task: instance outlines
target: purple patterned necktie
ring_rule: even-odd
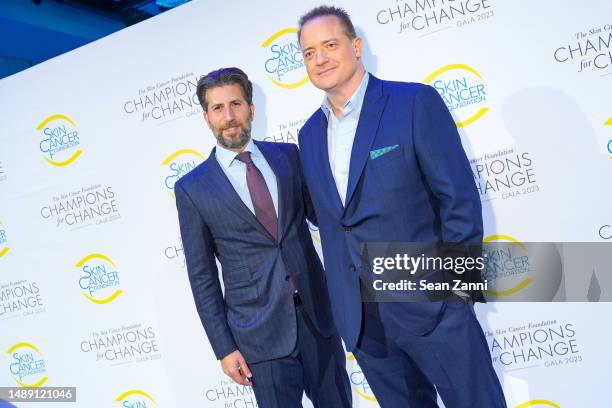
[[[272,198],[264,178],[261,172],[254,164],[248,151],[243,151],[236,156],[236,159],[244,163],[247,168],[246,176],[247,184],[254,208],[256,217],[259,221],[273,237],[277,241],[278,219],[273,203]]]

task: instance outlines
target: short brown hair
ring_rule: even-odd
[[[309,21],[321,16],[336,16],[345,27],[345,32],[349,39],[353,39],[357,37],[356,31],[348,13],[343,9],[338,7],[322,5],[324,6],[319,6],[311,10],[302,16],[300,18],[298,23],[299,27],[297,35],[298,37],[298,42],[300,41],[302,28]]]
[[[252,84],[247,75],[241,69],[234,67],[229,67],[227,68],[222,68],[210,72],[206,75],[201,77],[198,81],[196,90],[196,94],[202,107],[205,112],[208,110],[208,104],[206,98],[206,92],[210,89],[222,86],[235,84],[240,85],[245,99],[248,104],[252,106]]]

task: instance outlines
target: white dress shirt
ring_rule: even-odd
[[[236,159],[237,153],[227,149],[217,144],[215,156],[222,169],[230,181],[234,189],[244,203],[250,210],[255,215],[254,208],[248,187],[246,177],[246,164]],[[255,166],[261,171],[270,193],[277,216],[278,218],[278,192],[276,176],[263,155],[251,139],[243,150],[251,152],[251,158]]]
[[[328,120],[327,139],[330,167],[343,205],[345,204],[348,182],[351,153],[361,110],[370,74],[366,72],[359,86],[353,95],[346,103],[343,108],[343,115],[340,120],[334,115],[327,97],[325,97],[321,107]]]

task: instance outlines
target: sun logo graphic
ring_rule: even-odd
[[[276,85],[284,89],[294,89],[302,86],[307,83],[309,79],[306,73],[303,58],[297,37],[298,28],[285,28],[271,35],[261,46],[263,50],[264,69],[270,81]]]
[[[352,353],[347,353],[347,370],[352,389],[362,398],[368,401],[377,402],[373,392],[370,387],[367,380],[360,367],[355,357]]]
[[[451,64],[442,67],[430,74],[423,82],[431,85],[438,91],[448,108],[455,115],[457,127],[464,127],[473,123],[482,117],[489,109],[486,105],[487,99],[488,88],[481,74],[477,72],[474,68],[464,64]]]
[[[174,189],[175,183],[183,176],[192,170],[206,158],[200,153],[193,149],[181,149],[168,156],[162,163],[164,171],[163,175],[164,183],[164,187],[167,193],[175,200]]]
[[[553,243],[525,243],[510,235],[495,234],[485,237],[483,248],[484,264],[483,277],[487,282],[489,289],[484,291],[488,300],[537,301],[551,301],[560,289],[562,278],[562,266],[560,254]]]
[[[39,349],[30,343],[21,342],[8,349],[6,353],[9,355],[9,370],[15,381],[19,386],[29,388],[36,388],[41,386],[48,381],[46,364]]]
[[[9,250],[8,243],[7,232],[5,227],[1,221],[0,222],[0,258],[1,258],[6,255]]]
[[[158,406],[157,402],[147,392],[140,390],[130,390],[118,396],[115,400],[119,405],[120,407],[129,408],[146,408],[151,407]]]
[[[518,408],[528,408],[532,407],[537,408],[551,407],[556,408],[561,408],[560,405],[548,400],[530,400],[515,407]]]
[[[80,135],[75,122],[68,117],[62,114],[56,114],[48,117],[39,124],[35,129],[41,133],[42,139],[39,144],[39,148],[42,153],[44,158],[49,164],[59,167],[66,166],[72,163],[80,156],[83,151],[79,149],[80,143]]]
[[[102,254],[96,253],[87,256],[78,261],[76,265],[80,272],[78,283],[84,297],[90,301],[97,304],[106,304],[113,301],[122,294],[122,290],[119,289],[120,281],[119,273],[115,264],[110,258]]]

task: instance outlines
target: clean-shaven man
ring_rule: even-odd
[[[437,393],[447,408],[506,408],[502,387],[494,371],[485,338],[473,310],[472,299],[430,302],[363,302],[360,296],[361,244],[368,242],[481,243],[483,230],[480,201],[469,165],[453,120],[437,92],[431,87],[421,84],[383,81],[366,72],[361,60],[362,44],[345,10],[321,5],[300,18],[298,36],[310,82],[326,93],[322,105],[308,120],[299,133],[300,154],[306,180],[316,211],[322,243],[327,279],[335,322],[348,350],[354,353],[380,405],[385,408],[417,407],[422,408],[437,407]],[[475,300],[483,299],[480,291],[467,294]]]
[[[321,263],[313,246],[305,216],[313,217],[309,196],[301,172],[297,147],[291,144],[252,141],[251,124],[256,109],[252,102],[252,85],[245,73],[237,68],[224,68],[210,73],[198,81],[197,94],[204,111],[204,118],[218,142],[208,158],[175,184],[176,201],[189,278],[197,309],[210,343],[226,374],[239,384],[252,386],[260,408],[285,408],[300,407],[304,391],[315,407],[338,408],[351,407],[351,393],[346,371],[344,351],[334,328]],[[221,263],[225,295],[222,294],[215,258]]]

